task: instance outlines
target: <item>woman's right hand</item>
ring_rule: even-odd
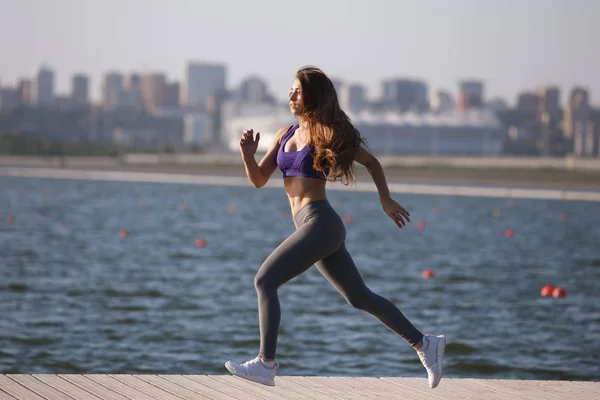
[[[254,135],[253,129],[244,130],[243,134],[240,140],[240,150],[243,157],[253,157],[257,150],[258,145],[260,137],[260,133],[258,131],[255,138]]]

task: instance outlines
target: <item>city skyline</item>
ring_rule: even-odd
[[[228,65],[227,88],[234,88],[247,76],[258,75],[268,83],[271,93],[279,99],[284,99],[297,68],[305,63],[318,65],[333,78],[365,85],[371,98],[379,95],[381,81],[392,77],[421,79],[432,89],[442,89],[456,95],[460,79],[476,79],[484,81],[486,100],[501,97],[510,105],[514,105],[519,92],[533,90],[540,84],[560,87],[562,105],[573,87],[581,86],[589,90],[593,106],[599,103],[594,94],[600,92],[600,57],[594,57],[592,38],[600,36],[600,28],[594,23],[600,15],[600,4],[591,0],[565,1],[454,1],[451,6],[440,0],[395,2],[375,1],[370,3],[352,2],[353,7],[339,8],[340,2],[321,4],[317,14],[310,0],[296,10],[287,5],[269,1],[259,1],[251,3],[223,2],[206,8],[199,2],[180,1],[169,7],[162,1],[116,3],[111,1],[78,3],[74,1],[62,0],[47,3],[33,0],[18,2],[0,0],[0,5],[9,12],[0,14],[0,53],[6,56],[0,66],[1,85],[15,85],[20,78],[32,78],[43,63],[55,70],[57,95],[69,93],[72,74],[84,73],[90,76],[90,97],[99,101],[103,75],[116,69],[124,73],[163,72],[169,80],[182,81],[187,62],[216,62]],[[24,26],[36,26],[31,32],[14,35],[15,30]],[[246,28],[240,14],[253,19]],[[327,42],[322,39],[335,36],[335,40]],[[157,26],[165,27],[157,33]]]

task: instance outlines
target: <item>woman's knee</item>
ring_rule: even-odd
[[[372,297],[372,293],[368,290],[364,291],[359,292],[361,293],[356,293],[350,296],[346,297],[348,304],[352,307],[360,310],[369,311],[372,307],[373,301]]]
[[[255,275],[254,282],[255,289],[259,292],[267,292],[271,290],[276,290],[277,286],[272,278],[270,278],[268,274],[264,274],[259,272]]]

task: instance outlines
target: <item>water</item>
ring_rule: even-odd
[[[257,304],[252,280],[263,259],[294,229],[283,189],[191,185],[12,178],[0,178],[0,273],[0,373],[130,373],[225,374],[224,360],[242,361],[257,354],[258,345]],[[446,334],[448,338],[445,377],[597,380],[600,374],[600,203],[589,203],[414,195],[395,196],[411,212],[413,224],[401,231],[381,212],[376,193],[329,192],[330,201],[340,214],[354,217],[348,227],[347,246],[370,289],[393,301],[418,328],[425,332]],[[351,308],[314,268],[280,288],[282,319],[278,351],[282,375],[341,375],[425,377],[424,371],[412,349],[370,315]],[[540,298],[540,288],[547,283],[567,288],[566,299]],[[425,280],[420,274],[429,267],[437,277]],[[516,233],[510,240],[503,235],[508,227]],[[194,245],[198,238],[207,240],[204,249]],[[416,228],[417,220],[427,223],[423,231]],[[120,237],[120,229],[128,229],[129,237]],[[17,219],[9,224],[8,214]]]

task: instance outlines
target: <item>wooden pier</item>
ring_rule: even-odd
[[[262,399],[280,399],[284,400],[299,399],[331,400],[342,399],[435,399],[452,400],[456,399],[549,400],[558,399],[581,400],[600,400],[600,382],[521,380],[443,378],[437,389],[429,389],[426,378],[278,376],[274,388],[250,382],[228,375],[173,375],[51,374],[15,375],[0,375],[0,400],[10,399],[29,400],[68,400],[72,399],[91,400],[133,400],[230,399],[239,400]]]

